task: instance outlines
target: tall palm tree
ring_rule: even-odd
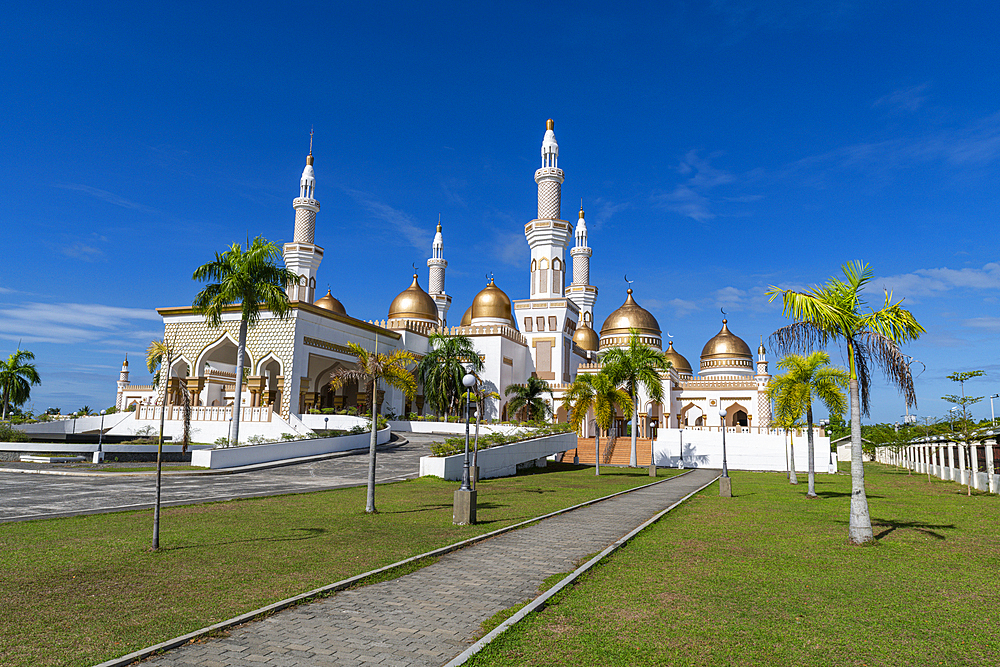
[[[30,386],[40,385],[40,378],[34,364],[29,362],[34,361],[34,354],[30,351],[18,349],[10,355],[6,361],[0,361],[0,392],[2,392],[3,412],[2,416],[6,421],[10,405],[19,406],[30,399]]]
[[[628,393],[618,387],[605,372],[601,371],[596,374],[582,373],[578,375],[564,396],[563,406],[570,415],[570,424],[578,431],[592,408],[597,428],[610,432],[619,409],[625,415],[632,406],[632,399]],[[610,438],[606,452],[606,459],[610,459],[614,440]]]
[[[158,442],[155,486],[155,496],[152,547],[153,551],[159,549],[159,538],[161,495],[162,451],[168,394],[169,375],[174,353],[174,347],[164,338],[163,340],[152,340],[147,350],[146,363],[147,369],[153,376],[153,385],[162,387],[163,397],[161,401],[161,416]]]
[[[420,361],[416,370],[416,376],[423,386],[425,395],[433,408],[441,415],[448,416],[462,393],[462,379],[468,370],[474,373],[481,371],[484,365],[470,337],[458,335],[451,336],[435,331],[429,338],[430,351]]]
[[[357,369],[341,369],[335,372],[329,384],[335,389],[350,381],[357,381],[359,386],[366,386],[370,394],[371,416],[371,430],[366,508],[366,513],[376,513],[374,492],[375,486],[377,414],[377,395],[379,383],[383,382],[386,386],[398,389],[412,400],[416,393],[417,381],[413,374],[408,370],[408,366],[416,361],[412,352],[398,349],[387,355],[377,351],[378,343],[376,338],[375,351],[369,351],[352,342],[347,344],[351,354],[357,357]]]
[[[816,398],[823,402],[831,414],[843,414],[847,407],[844,391],[849,388],[850,375],[843,369],[831,366],[829,353],[822,351],[815,351],[806,356],[791,354],[785,356],[776,367],[787,372],[772,378],[768,390],[768,397],[775,401],[776,413],[787,412],[792,413],[797,417],[805,411],[808,443],[808,485],[807,496],[816,498],[812,401]]]
[[[525,384],[511,384],[503,391],[509,399],[507,405],[509,416],[520,413],[528,421],[542,421],[553,412],[550,403],[544,400],[543,395],[547,393],[551,401],[555,401],[549,383],[535,376],[530,376]]]
[[[672,364],[661,351],[653,349],[641,342],[639,331],[633,328],[630,333],[627,347],[609,349],[601,358],[602,368],[616,385],[623,387],[632,399],[632,418],[630,466],[636,467],[637,463],[636,441],[637,437],[639,389],[644,389],[649,398],[656,402],[663,402],[663,388],[660,373],[668,370]]]
[[[864,484],[861,442],[861,415],[869,412],[870,365],[874,362],[901,392],[908,406],[916,406],[916,397],[906,357],[900,352],[899,345],[917,338],[925,331],[910,312],[900,307],[902,300],[893,302],[891,292],[885,292],[884,304],[878,311],[868,307],[860,292],[874,277],[867,264],[852,262],[842,266],[844,278],[831,277],[825,285],[812,287],[803,292],[772,286],[767,292],[772,301],[780,295],[783,300],[783,313],[795,321],[772,334],[771,343],[782,353],[809,350],[826,346],[829,342],[842,340],[846,344],[849,369],[852,457],[852,489],[848,539],[855,544],[863,544],[874,539]]]
[[[238,243],[223,253],[216,253],[216,259],[196,269],[192,278],[208,283],[196,296],[193,303],[194,310],[203,314],[211,327],[221,327],[222,314],[230,305],[239,305],[242,313],[239,332],[233,414],[229,437],[232,445],[237,444],[244,371],[244,359],[248,329],[256,324],[265,310],[280,318],[285,317],[290,309],[285,287],[299,278],[286,268],[277,266],[275,262],[282,259],[281,251],[272,243],[258,236],[244,248]]]

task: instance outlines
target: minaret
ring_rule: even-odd
[[[758,350],[758,357],[756,367],[756,374],[754,377],[757,387],[758,395],[758,410],[757,425],[762,428],[766,428],[770,425],[771,417],[771,403],[767,393],[769,382],[771,377],[768,371],[768,363],[766,359],[766,351],[761,340]]]
[[[534,179],[537,185],[537,218],[525,225],[525,234],[531,249],[531,298],[557,298],[565,296],[565,253],[573,232],[571,223],[559,219],[561,207],[561,186],[564,181],[564,172],[558,166],[559,147],[554,134],[554,121],[549,118],[541,149],[542,166],[535,173]]]
[[[126,355],[120,372],[120,376],[117,387],[116,410],[120,411],[123,407],[122,405],[124,393],[130,384],[129,377],[127,354]]]
[[[576,245],[570,252],[573,264],[573,282],[567,289],[567,295],[580,309],[582,318],[593,327],[593,307],[596,302],[598,292],[597,288],[589,284],[589,265],[593,250],[588,246],[588,234],[585,219],[585,213],[581,203],[578,221],[575,232]]]
[[[448,263],[443,257],[443,241],[442,228],[439,215],[439,220],[432,246],[432,257],[426,261],[429,268],[429,288],[428,293],[437,305],[439,321],[441,327],[447,326],[447,314],[453,298],[445,293],[445,271]]]
[[[323,249],[314,243],[316,213],[320,210],[320,204],[315,198],[315,179],[313,166],[312,131],[310,137],[310,149],[300,182],[300,196],[294,199],[295,219],[293,242],[285,244],[283,250],[285,267],[299,276],[298,283],[289,285],[286,290],[290,300],[306,301],[310,303],[314,301],[316,282],[316,274],[323,255]]]

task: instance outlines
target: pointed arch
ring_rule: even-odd
[[[222,367],[231,366],[233,370],[229,372],[235,372],[238,343],[229,332],[224,331],[220,337],[205,347],[199,355],[194,367],[194,375],[201,376],[205,375],[205,364],[214,361]],[[252,358],[248,349],[244,360],[245,367],[252,367]]]

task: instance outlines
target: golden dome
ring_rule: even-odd
[[[471,306],[471,323],[483,318],[507,320],[512,326],[514,322],[511,307],[511,302],[508,296],[496,286],[491,277],[490,283],[476,295]]]
[[[470,326],[472,319],[472,306],[470,305],[465,312],[460,322],[460,326]]]
[[[601,337],[612,335],[628,335],[631,328],[637,329],[640,334],[653,335],[657,337],[661,337],[661,331],[655,317],[646,310],[639,306],[632,296],[632,291],[630,287],[627,291],[627,298],[623,305],[609,315],[606,319],[600,331]]]
[[[582,350],[595,351],[599,350],[600,337],[586,321],[581,321],[579,326],[574,333],[573,340]]]
[[[664,351],[664,354],[671,363],[673,368],[681,375],[693,375],[693,370],[690,364],[685,357],[684,357],[673,348],[672,340],[670,341],[667,350]]]
[[[314,302],[314,305],[341,315],[347,315],[345,307],[343,306],[341,302],[332,296],[330,289],[328,288],[327,294]]]
[[[720,332],[706,343],[701,354],[701,360],[723,358],[744,358],[752,361],[753,357],[749,347],[742,339],[728,331],[727,320],[723,318],[723,325]]]
[[[412,284],[395,298],[390,305],[388,319],[403,319],[428,321],[432,323],[438,323],[438,311],[434,300],[419,286],[417,274],[414,274]]]

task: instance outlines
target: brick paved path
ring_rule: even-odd
[[[481,622],[501,610],[533,598],[541,582],[550,575],[571,571],[581,557],[599,552],[660,511],[717,477],[716,470],[695,470],[682,477],[545,520],[533,526],[507,533],[441,557],[437,563],[395,580],[337,593],[334,597],[282,611],[266,619],[233,630],[229,636],[181,647],[146,661],[157,667],[207,667],[255,665],[286,666],[374,665],[391,666],[441,666],[470,646]]]

